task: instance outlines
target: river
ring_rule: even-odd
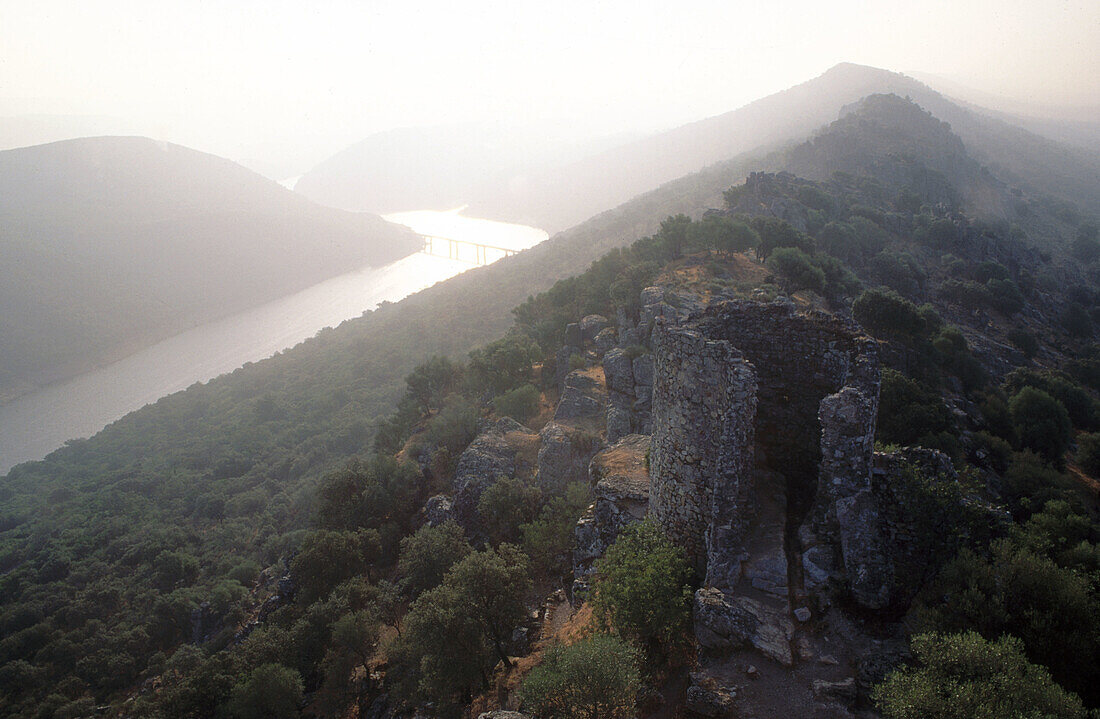
[[[381,268],[363,268],[325,281],[294,294],[173,336],[112,364],[24,396],[0,407],[0,476],[17,463],[40,459],[72,438],[87,437],[130,412],[198,382],[204,382],[251,362],[262,360],[315,335],[320,330],[359,316],[384,301],[396,301],[473,267],[474,250],[461,250],[457,259],[447,259],[447,242],[434,242],[432,252],[440,256],[418,253]],[[548,234],[535,228],[466,217],[457,211],[420,211],[391,214],[385,218],[408,226],[419,233],[520,250],[544,241]],[[503,253],[490,253],[487,258],[491,262]]]

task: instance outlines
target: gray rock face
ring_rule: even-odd
[[[579,520],[574,532],[574,577],[581,580],[593,571],[593,564],[615,540],[623,528],[644,518],[649,504],[649,477],[645,465],[645,457],[649,447],[649,437],[641,435],[629,435],[615,444],[596,454],[589,467],[590,480],[594,485],[595,502]]]
[[[579,347],[583,347],[583,333],[580,324],[576,323],[571,323],[566,326],[564,343],[566,346]]]
[[[711,717],[717,717],[726,716],[733,709],[735,694],[722,688],[708,688],[704,686],[693,684],[687,689],[685,705],[688,711],[700,716]]]
[[[588,467],[593,456],[600,447],[595,436],[580,432],[552,420],[540,432],[541,445],[538,454],[538,465],[537,484],[545,492],[554,494],[562,492],[568,484],[575,482],[584,482],[588,480]]]
[[[500,478],[513,477],[517,474],[517,450],[506,441],[505,436],[513,431],[531,435],[532,431],[510,418],[504,418],[475,438],[459,458],[455,471],[453,513],[456,520],[469,531],[475,531],[478,523],[477,504],[483,491]]]
[[[815,679],[812,684],[814,697],[820,701],[839,703],[843,706],[850,707],[855,704],[858,694],[857,682],[853,676],[839,681],[828,681],[820,679]]]
[[[794,627],[786,612],[767,606],[760,602],[745,596],[729,597],[716,588],[704,588],[696,591],[693,610],[695,635],[701,647],[710,650],[726,650],[752,647],[785,666],[793,665],[791,642],[794,635]]]
[[[429,498],[425,504],[424,509],[424,514],[426,522],[431,526],[438,526],[453,518],[453,502],[447,495],[439,494]]]
[[[618,335],[617,330],[613,327],[607,327],[599,332],[594,339],[593,343],[595,347],[597,354],[602,355],[614,348],[618,340]]]
[[[601,315],[594,314],[584,317],[579,324],[582,338],[585,342],[593,342],[601,331],[610,326],[609,320]]]
[[[613,442],[630,433],[648,434],[650,430],[650,411],[653,386],[653,355],[648,353],[632,358],[623,348],[615,348],[604,354],[603,365],[608,391],[607,423],[608,441]]]
[[[604,414],[607,400],[606,394],[598,381],[582,371],[578,370],[569,373],[565,378],[564,389],[554,415],[553,419],[557,421],[583,419],[602,419]]]
[[[530,716],[519,712],[503,710],[495,710],[478,715],[478,719],[531,719]]]

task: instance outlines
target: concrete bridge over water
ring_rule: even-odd
[[[422,235],[424,242],[422,252],[433,256],[451,259],[478,265],[485,265],[504,257],[516,254],[519,250],[497,246],[484,244],[471,241],[430,235]],[[445,252],[439,248],[445,245]]]

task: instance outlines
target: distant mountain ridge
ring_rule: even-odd
[[[360,266],[385,264],[417,250],[419,242],[412,232],[374,216],[324,208],[230,161],[176,145],[135,137],[102,137],[66,141],[0,152],[0,262],[6,276],[0,287],[0,401],[38,385],[75,374],[189,326],[267,301]]]

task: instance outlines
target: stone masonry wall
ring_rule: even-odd
[[[653,404],[653,437],[650,456],[651,486],[650,513],[665,527],[675,542],[684,547],[701,576],[708,572],[707,556],[736,545],[750,515],[747,504],[751,496],[750,479],[754,436],[752,420],[756,411],[756,375],[752,366],[727,341],[709,339],[702,333],[689,327],[659,323],[654,335],[655,377]]]
[[[684,322],[657,319],[654,335],[655,375],[654,381],[651,513],[685,546],[710,585],[729,589],[739,579],[740,543],[753,515],[752,467],[758,458],[786,482],[788,553],[811,552],[811,569],[817,579],[839,572],[845,575],[858,602],[878,607],[885,568],[873,539],[879,533],[845,529],[846,521],[874,522],[873,511],[867,504],[879,381],[876,343],[851,326],[824,312],[797,313],[790,304],[729,301],[713,304]]]

